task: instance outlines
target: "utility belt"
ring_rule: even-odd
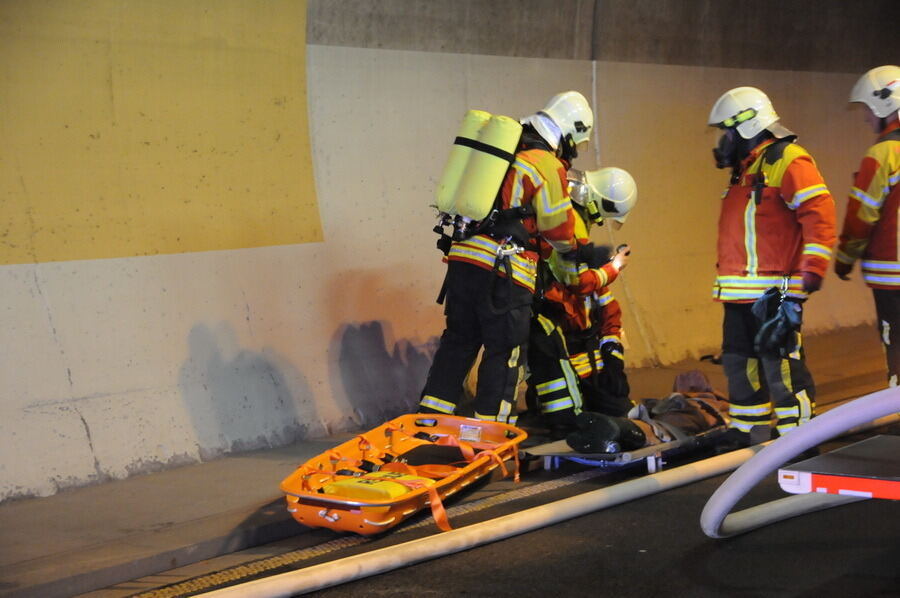
[[[433,230],[440,235],[437,246],[447,257],[472,263],[491,269],[496,276],[488,290],[492,311],[500,314],[511,307],[495,305],[493,295],[496,279],[502,272],[509,285],[517,283],[534,293],[537,275],[535,265],[522,255],[535,237],[524,226],[523,220],[535,214],[533,206],[529,205],[503,209],[495,207],[484,220],[474,222],[459,215],[455,217],[445,213],[440,214],[438,223]],[[436,303],[443,304],[446,292],[446,276]],[[446,227],[453,227],[448,234]],[[494,202],[499,203],[499,196]]]
[[[492,272],[491,283],[486,290],[493,302],[497,280],[505,278],[508,285],[516,284],[533,293],[535,289],[536,273],[536,263],[533,254],[510,238],[497,240],[486,234],[480,234],[459,242],[453,242],[447,256],[448,261],[468,263]],[[437,302],[442,304],[446,290],[447,280],[446,278]],[[510,286],[509,298],[513,296],[513,290]],[[507,311],[511,306],[507,306],[500,311]]]

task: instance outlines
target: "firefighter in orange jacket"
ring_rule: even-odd
[[[543,110],[523,120],[523,134],[513,162],[506,174],[498,196],[497,219],[487,227],[474,226],[475,235],[453,242],[447,255],[448,268],[444,286],[446,324],[420,399],[419,412],[454,414],[462,392],[464,380],[482,347],[474,404],[476,418],[514,424],[516,417],[514,401],[528,336],[538,258],[538,237],[562,253],[575,250],[574,228],[576,217],[566,189],[566,171],[580,144],[588,142],[593,125],[593,113],[584,96],[574,90],[555,95]]]
[[[898,213],[900,207],[900,111],[900,66],[888,65],[872,69],[860,78],[852,90],[849,101],[866,104],[866,120],[878,136],[876,142],[868,149],[854,178],[835,262],[835,271],[840,278],[847,280],[856,260],[861,259],[862,274],[867,285],[872,288],[881,338],[885,348],[890,386],[897,386],[900,373],[900,239]]]
[[[719,222],[717,277],[712,296],[724,305],[722,361],[728,381],[731,425],[721,446],[734,449],[786,433],[814,416],[816,387],[805,363],[799,325],[802,319],[802,304],[809,294],[818,290],[831,257],[835,236],[835,204],[810,154],[796,143],[795,135],[781,124],[768,97],[757,88],[741,87],[726,92],[713,107],[707,124],[723,129],[719,144],[713,151],[718,168],[731,168],[731,182],[723,197]],[[758,349],[762,323],[752,312],[753,303],[772,287],[779,288],[796,324],[796,331],[780,350]],[[776,430],[769,430],[774,406]]]
[[[588,237],[592,222],[621,225],[636,201],[637,193],[633,178],[624,169],[605,168],[591,172],[570,171],[569,189],[579,220],[576,224],[576,237],[580,245],[574,261],[551,253],[542,265],[544,276],[541,296],[536,304],[528,353],[529,381],[545,424],[549,426],[552,439],[563,438],[576,427],[576,417],[584,410],[612,416],[623,416],[633,405],[629,398],[629,387],[624,368],[624,351],[621,338],[621,308],[608,287],[627,263],[630,250],[625,244],[612,257],[608,248],[595,248]],[[567,286],[566,281],[578,282]]]

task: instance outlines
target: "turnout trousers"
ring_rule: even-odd
[[[623,416],[634,406],[628,397],[629,387],[621,354],[601,350],[596,333],[585,339],[573,334],[564,334],[559,326],[546,316],[539,314],[532,319],[532,326],[528,349],[528,363],[530,375],[530,385],[534,387],[541,412],[550,425],[574,425],[576,415],[585,410],[612,416]]]
[[[754,443],[769,439],[769,429],[774,411],[777,434],[783,434],[808,421],[815,414],[815,389],[814,382],[806,366],[802,338],[797,331],[797,349],[786,357],[757,354],[754,348],[754,340],[761,324],[751,312],[752,304],[724,303],[722,362],[728,382],[730,427],[752,435]]]
[[[878,321],[878,328],[881,340],[884,347],[888,371],[888,378],[889,386],[897,386],[900,373],[900,291],[879,289],[872,289]]]
[[[461,261],[449,261],[446,281],[445,307],[446,327],[442,335],[420,399],[419,412],[454,414],[462,393],[463,383],[483,346],[483,352],[478,371],[475,401],[475,416],[480,419],[508,423],[515,423],[515,394],[519,382],[524,349],[527,343],[533,295],[530,291],[491,271]]]

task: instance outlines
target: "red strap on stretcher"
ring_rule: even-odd
[[[459,440],[457,436],[447,435],[439,438],[439,439],[433,443],[440,446],[450,446],[459,448],[464,458],[468,462],[472,462],[475,457],[475,451],[471,444]]]
[[[326,473],[330,475],[334,478],[337,471],[339,463],[343,462],[353,467],[357,467],[361,464],[361,460],[357,459],[351,459],[343,456],[334,449],[332,449],[326,453],[332,467],[331,471],[324,471],[321,473]]]
[[[417,490],[425,488],[428,494],[431,511],[436,524],[442,531],[450,531],[452,528],[441,498],[434,484],[425,484],[425,482],[418,480],[387,479],[388,481],[402,485],[412,490]],[[389,471],[414,475],[419,475],[415,467],[402,463],[396,462],[388,464],[379,471]],[[362,479],[369,479],[384,480],[385,478],[362,476]]]
[[[491,459],[497,462],[501,469],[504,477],[508,476],[508,471],[503,460],[493,448],[486,448],[494,445],[476,444],[471,444],[460,440],[455,436],[448,435],[438,439],[434,444],[446,446],[458,446],[467,462],[472,462],[479,455],[483,453],[487,454]],[[515,482],[520,482],[520,477],[519,473],[520,469],[518,450],[513,451],[515,466],[513,478]],[[475,449],[480,448],[480,452],[476,456]]]
[[[448,531],[452,530],[446,511],[436,487],[434,484],[428,485],[421,481],[415,480],[404,480],[394,479],[390,481],[403,485],[413,490],[426,488],[428,493],[430,506],[433,518],[437,526],[443,531]]]

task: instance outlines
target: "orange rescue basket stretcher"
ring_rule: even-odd
[[[444,531],[451,529],[442,501],[499,467],[505,478],[509,473],[507,461],[512,461],[514,480],[519,478],[518,446],[527,436],[524,430],[508,424],[440,414],[411,414],[401,416],[356,437],[306,462],[279,484],[286,497],[288,510],[297,522],[310,527],[322,527],[365,535],[381,533],[397,525],[425,507],[429,507],[437,525]]]

